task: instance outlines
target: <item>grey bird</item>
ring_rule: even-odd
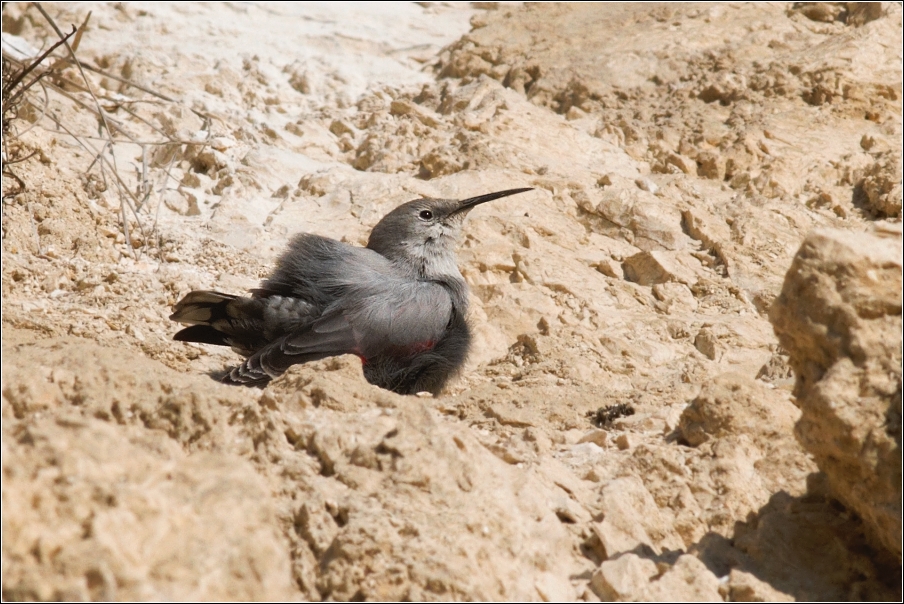
[[[175,305],[171,320],[190,325],[174,335],[174,340],[230,346],[247,359],[220,379],[226,383],[262,387],[293,365],[348,353],[360,356],[367,382],[401,394],[439,393],[450,378],[459,372],[468,354],[471,338],[466,316],[468,308],[468,287],[457,265],[455,252],[464,217],[477,205],[532,189],[519,188],[482,195],[461,201],[425,198],[405,203],[391,211],[372,229],[367,246],[363,248],[313,234],[297,234],[278,260],[274,271],[249,298],[212,291],[192,291]]]

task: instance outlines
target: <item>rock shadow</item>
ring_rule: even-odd
[[[824,601],[901,601],[902,567],[890,553],[876,547],[867,540],[862,521],[830,495],[825,474],[813,473],[807,478],[808,492],[797,498],[783,491],[775,493],[765,505],[743,522],[737,522],[731,539],[711,532],[689,548],[718,578],[728,575],[735,569],[749,573],[776,589],[799,600]],[[729,599],[734,600],[745,597],[730,590]]]

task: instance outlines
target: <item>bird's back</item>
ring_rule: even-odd
[[[303,299],[320,308],[325,308],[343,295],[350,286],[382,274],[391,275],[395,269],[390,261],[369,249],[351,245],[322,236],[304,233],[296,236],[291,240],[286,250],[278,259],[273,273],[262,282],[261,288],[254,290],[256,296],[279,295]]]

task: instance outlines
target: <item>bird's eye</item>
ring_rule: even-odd
[[[432,211],[428,210],[424,210],[420,211],[419,216],[420,219],[425,220],[430,220],[434,217]]]

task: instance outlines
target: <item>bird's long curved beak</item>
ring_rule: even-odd
[[[534,188],[520,188],[516,189],[507,190],[486,194],[463,200],[459,203],[459,207],[448,216],[453,216],[462,213],[466,213],[475,206],[484,203],[508,196],[532,190]]]

